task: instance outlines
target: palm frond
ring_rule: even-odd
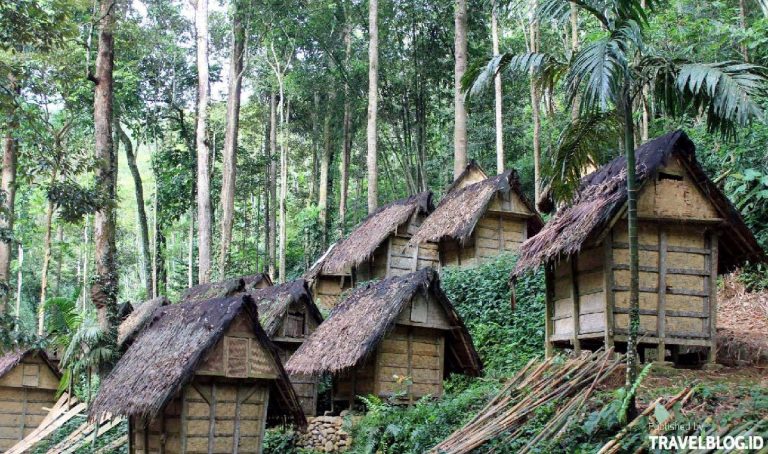
[[[543,88],[550,89],[554,87],[565,72],[567,65],[550,54],[540,52],[519,54],[504,53],[489,59],[487,63],[473,66],[465,74],[462,80],[462,87],[468,99],[482,93],[490,87],[496,75],[503,72],[518,74],[532,74],[537,84]]]
[[[569,1],[565,0],[542,0],[539,5],[537,10],[534,13],[538,19],[554,22],[558,27],[568,22],[570,18],[570,11],[571,5]]]
[[[544,170],[550,181],[553,197],[558,201],[567,201],[571,199],[580,182],[580,178],[615,155],[621,135],[622,128],[619,120],[614,112],[601,112],[582,115],[567,125],[563,130],[557,140],[556,147],[552,150]]]
[[[662,112],[671,116],[678,116],[688,113],[692,115],[704,115],[710,132],[718,132],[726,137],[734,135],[736,126],[748,125],[753,118],[759,118],[764,114],[754,98],[765,95],[768,82],[768,70],[764,67],[752,64],[736,62],[694,63],[678,60],[651,58],[640,63],[644,65],[644,76],[654,89],[654,100]]]
[[[573,59],[566,78],[567,93],[569,104],[581,92],[581,110],[586,112],[593,111],[607,111],[615,102],[626,65],[623,46],[610,36],[608,36],[583,46]]]
[[[765,16],[768,17],[768,0],[758,0],[758,2]]]

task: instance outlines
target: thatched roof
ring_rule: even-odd
[[[275,335],[279,327],[285,318],[291,305],[297,303],[305,305],[309,314],[314,318],[317,324],[322,323],[323,319],[322,315],[317,307],[314,303],[306,282],[302,278],[291,282],[261,289],[253,291],[249,294],[257,303],[260,322],[267,335],[271,338]]]
[[[256,289],[259,284],[266,282],[268,286],[272,286],[272,281],[266,273],[257,273],[257,274],[233,278],[218,282],[197,285],[189,288],[184,291],[180,298],[180,302],[196,301],[231,296]]]
[[[560,210],[537,235],[523,243],[514,274],[519,274],[554,259],[576,253],[586,244],[597,237],[626,206],[626,158],[621,156],[584,177],[572,202]],[[673,156],[678,158],[702,192],[726,221],[724,227],[727,233],[719,237],[722,247],[719,256],[719,268],[722,272],[746,260],[762,257],[762,252],[750,229],[746,226],[741,215],[722,192],[708,177],[696,159],[694,144],[683,131],[675,131],[652,140],[635,150],[637,179],[640,188],[648,181],[652,180],[659,168],[665,166]]]
[[[133,305],[134,307],[132,311],[118,327],[117,345],[120,349],[127,343],[132,342],[138,334],[149,322],[154,311],[159,307],[168,305],[170,302],[166,297],[162,296],[146,301],[138,305]]]
[[[341,240],[325,254],[325,258],[320,262],[316,263],[305,276],[310,279],[319,274],[337,275],[348,274],[350,269],[369,259],[379,245],[401,225],[409,220],[414,213],[421,213],[427,215],[434,209],[432,202],[432,194],[429,190],[421,193],[384,205],[368,216],[345,238]]]
[[[300,424],[304,424],[305,420],[299,403],[279,358],[276,349],[259,324],[256,302],[248,295],[232,296],[160,307],[154,312],[151,323],[137,338],[101,385],[99,393],[92,403],[89,416],[93,421],[108,413],[121,416],[133,416],[148,421],[155,417],[178,392],[192,380],[199,366],[211,349],[221,340],[235,318],[243,313],[250,317],[255,335],[271,355],[278,370],[279,377],[275,384],[277,391],[276,401],[279,409]]]
[[[326,321],[307,339],[286,364],[286,369],[292,373],[317,375],[325,373],[339,373],[358,365],[374,352],[387,333],[393,328],[398,315],[418,292],[429,292],[444,308],[452,327],[447,333],[447,356],[446,366],[448,370],[477,376],[482,367],[470,335],[456,311],[440,287],[438,274],[433,269],[424,269],[407,275],[389,278],[374,284],[365,285],[354,290],[334,308]]]
[[[6,353],[0,357],[0,378],[1,378],[13,369],[27,357],[36,354],[38,354],[56,376],[60,377],[61,375],[58,369],[51,361],[46,352],[42,349],[33,348],[25,349],[18,348],[14,350]]]
[[[463,245],[471,236],[477,223],[486,211],[489,204],[497,193],[507,193],[512,190],[517,194],[531,213],[528,235],[532,236],[537,233],[543,225],[535,210],[522,192],[516,172],[512,169],[504,173],[464,187],[455,189],[447,193],[435,210],[422,224],[411,240],[411,243],[436,242],[449,239],[458,241]]]

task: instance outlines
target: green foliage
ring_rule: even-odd
[[[468,327],[483,362],[487,374],[503,374],[519,369],[533,357],[543,355],[544,333],[545,289],[542,270],[520,277],[515,284],[516,308],[512,308],[509,279],[517,257],[510,255],[503,255],[473,268],[446,268],[441,275],[441,285]]]
[[[281,428],[272,428],[265,431],[263,446],[263,454],[298,454],[303,451],[295,447],[296,437],[295,432],[289,429]]]
[[[619,407],[618,419],[622,424],[626,424],[627,420],[627,416],[630,405],[633,405],[639,386],[645,378],[650,372],[652,367],[652,363],[648,363],[639,374],[628,390],[622,388],[618,391],[622,402],[620,408]]]
[[[59,217],[63,220],[70,223],[76,223],[81,222],[86,215],[94,213],[104,206],[108,201],[104,199],[103,191],[93,187],[84,187],[72,181],[61,181],[53,184],[48,191],[48,197],[59,210]]]
[[[458,385],[451,383],[455,380],[463,380],[459,377],[454,377],[446,383],[446,393],[439,401],[426,397],[421,399],[412,406],[397,405],[374,396],[369,396],[362,399],[367,408],[367,413],[352,428],[353,445],[350,452],[362,454],[403,454],[410,453],[419,454],[425,452],[467,421],[484,405],[497,389],[497,383],[475,380],[467,387],[464,382]]]
[[[19,348],[41,348],[46,345],[46,341],[35,334],[19,328],[17,318],[8,313],[0,313],[0,355],[6,352]]]

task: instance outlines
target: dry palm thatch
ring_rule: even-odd
[[[232,296],[236,294],[253,290],[261,283],[266,282],[268,286],[273,285],[268,275],[264,273],[258,273],[253,275],[243,276],[212,283],[202,284],[187,289],[181,294],[180,302],[197,301]]]
[[[166,297],[162,296],[144,302],[134,308],[128,317],[119,325],[118,330],[117,344],[119,348],[123,348],[128,343],[132,342],[139,333],[149,322],[154,311],[159,307],[168,305],[170,302]]]
[[[446,341],[448,356],[446,363],[448,370],[477,376],[482,368],[478,354],[475,350],[469,333],[448,299],[440,288],[438,275],[433,269],[425,269],[403,276],[393,277],[357,288],[335,307],[327,319],[294,354],[286,364],[286,369],[294,374],[315,375],[326,373],[340,373],[357,365],[374,352],[387,333],[393,328],[398,315],[418,292],[429,292],[444,308],[452,326]]]
[[[412,245],[427,242],[439,242],[445,240],[454,240],[464,244],[470,239],[477,223],[486,211],[489,204],[497,194],[514,191],[533,215],[534,228],[528,233],[533,235],[544,225],[534,209],[521,190],[517,174],[514,170],[509,170],[501,174],[447,193],[433,213],[426,219],[411,240]]]
[[[303,426],[305,422],[300,405],[278,356],[276,349],[259,324],[256,304],[249,295],[233,296],[161,307],[154,312],[151,323],[138,337],[102,384],[99,393],[91,405],[89,417],[92,421],[110,414],[117,416],[137,417],[150,422],[183,387],[192,380],[201,362],[216,344],[221,340],[235,318],[244,312],[251,320],[255,335],[270,354],[278,371],[277,390],[277,401],[279,409]]]
[[[552,260],[578,252],[589,241],[598,237],[624,209],[627,200],[626,185],[626,157],[620,156],[583,178],[579,188],[571,203],[559,211],[538,234],[523,243],[514,274],[519,274]],[[762,258],[763,252],[741,215],[722,192],[708,177],[696,159],[694,144],[683,131],[675,131],[650,141],[635,150],[638,186],[642,189],[644,183],[652,179],[660,168],[666,165],[672,157],[678,158],[706,197],[710,200],[725,221],[726,234],[721,236],[722,251],[719,256],[721,272],[746,260]]]
[[[27,357],[36,354],[38,354],[41,358],[49,367],[53,371],[56,376],[60,376],[59,370],[51,361],[47,354],[44,350],[35,348],[25,349],[19,348],[0,356],[0,379],[9,372],[25,359]]]
[[[426,191],[391,203],[383,206],[368,216],[345,238],[341,240],[327,252],[323,261],[314,265],[306,277],[320,273],[329,275],[348,274],[350,269],[369,259],[379,245],[401,225],[408,221],[416,213],[429,214],[433,209],[431,191]]]
[[[276,334],[278,329],[284,320],[291,305],[295,303],[303,304],[306,308],[308,312],[315,320],[318,325],[323,321],[322,315],[317,307],[314,303],[306,282],[302,278],[291,282],[257,290],[249,294],[257,303],[260,320],[261,324],[267,335],[271,338]]]

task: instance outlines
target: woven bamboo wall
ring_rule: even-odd
[[[148,426],[143,426],[137,419],[132,419],[130,423],[131,452],[138,454],[161,453],[173,454],[178,453],[260,453],[263,440],[269,394],[268,382],[246,383],[229,383],[207,377],[198,379],[184,388],[182,392],[166,406],[163,413],[152,421]]]
[[[48,412],[43,408],[51,408],[55,403],[55,393],[58,386],[58,379],[43,360],[36,354],[27,357],[13,369],[0,379],[0,452],[7,450],[35,429]]]

